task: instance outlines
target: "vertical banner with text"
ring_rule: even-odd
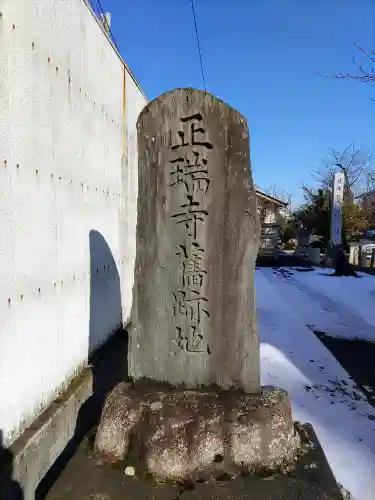
[[[344,190],[344,186],[345,180],[344,173],[340,172],[336,172],[334,176],[332,195],[331,218],[331,228],[330,237],[332,246],[341,245],[342,241],[342,216],[343,212]]]

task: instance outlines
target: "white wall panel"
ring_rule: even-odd
[[[135,242],[137,179],[136,118],[147,102],[83,0],[0,0],[0,101],[0,429],[4,435],[4,444],[8,445],[52,399],[87,360],[89,352],[103,343],[119,324],[128,320],[131,308]],[[124,103],[124,70],[126,99]]]
[[[123,243],[123,287],[122,291],[123,299],[123,309],[125,314],[130,315],[130,307],[132,299],[133,274],[136,250],[136,231],[137,209],[138,179],[137,131],[136,126],[137,119],[140,113],[146,104],[146,101],[130,74],[126,72],[125,79],[125,93],[126,97],[125,110],[126,119],[125,140],[126,149],[124,154],[126,165],[122,172],[123,178],[122,184],[123,188],[122,218],[123,222],[121,233],[126,242]]]

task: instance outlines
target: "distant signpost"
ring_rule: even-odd
[[[343,213],[344,193],[345,177],[343,172],[336,172],[334,175],[332,195],[331,218],[331,226],[330,239],[332,250],[333,263],[335,270],[334,275],[339,276],[356,276],[356,273],[349,263],[349,262],[342,247],[342,227]],[[337,166],[341,167],[338,163]]]
[[[344,199],[343,199],[345,179],[343,172],[336,172],[334,176],[332,197],[331,216],[331,224],[330,239],[332,247],[338,246],[342,244],[342,226],[343,204]]]

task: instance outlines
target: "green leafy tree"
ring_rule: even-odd
[[[296,238],[297,234],[297,221],[294,215],[290,216],[292,217],[281,217],[279,218],[279,222],[281,230],[281,240],[283,244],[287,243],[290,240]]]
[[[330,195],[328,190],[320,188],[316,189],[311,189],[303,185],[303,187],[305,202],[295,213],[295,217],[301,221],[303,225],[310,233],[319,237],[325,242],[328,242],[330,237]]]
[[[303,184],[305,202],[299,209],[299,216],[305,226],[311,233],[321,237],[326,243],[330,240],[330,221],[332,190],[333,179],[335,172],[339,171],[343,173],[345,179],[343,213],[343,244],[347,247],[347,238],[355,233],[373,225],[375,214],[375,204],[373,162],[374,156],[362,146],[358,147],[353,143],[341,151],[331,149],[328,154],[322,161],[321,167],[314,171],[313,175],[318,182],[318,189],[312,189]]]

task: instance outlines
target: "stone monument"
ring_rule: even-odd
[[[310,234],[308,230],[304,227],[301,221],[298,222],[297,237],[297,247],[293,256],[303,258],[310,264],[315,265],[320,265],[320,249],[316,247],[309,246],[310,240]]]
[[[145,107],[138,120],[139,187],[138,200],[137,249],[131,331],[129,341],[129,372],[132,382],[119,384],[107,398],[96,437],[96,450],[109,462],[123,461],[130,453],[137,463],[158,479],[184,480],[205,476],[214,472],[239,468],[250,470],[276,468],[294,457],[299,446],[299,438],[293,424],[289,399],[284,391],[270,387],[261,388],[259,380],[259,346],[255,308],[254,273],[260,231],[249,157],[249,135],[247,122],[238,112],[208,93],[190,89],[178,89],[158,97]]]
[[[310,234],[301,221],[298,222],[297,239],[297,243],[298,247],[305,248],[309,245],[310,239]]]
[[[239,113],[209,94],[188,90],[177,90],[158,98],[144,109],[138,120],[139,188],[137,243],[132,321],[129,350],[129,374],[133,380],[144,378],[195,387],[213,383],[224,389],[235,386],[250,392],[259,392],[259,347],[254,302],[254,265],[259,246],[259,225],[249,159],[249,136],[247,122]]]

